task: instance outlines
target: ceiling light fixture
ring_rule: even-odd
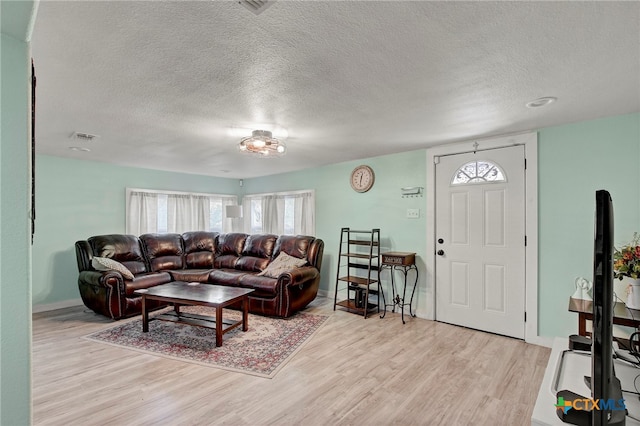
[[[71,146],[67,148],[69,149],[69,150],[81,152],[88,152],[92,151],[88,148],[85,147]]]
[[[264,130],[254,130],[251,136],[243,138],[238,145],[238,149],[242,152],[256,155],[265,158],[283,156],[286,152],[286,146],[283,141],[273,137],[272,132]]]
[[[556,101],[558,99],[555,97],[543,97],[536,99],[525,104],[527,108],[536,108],[543,107],[552,103]]]

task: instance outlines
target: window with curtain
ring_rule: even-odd
[[[304,190],[302,191],[270,193],[266,194],[244,195],[242,202],[244,215],[243,220],[244,233],[270,233],[278,235],[287,234],[315,235],[315,194],[313,190]]]
[[[139,235],[147,233],[180,233],[192,231],[204,231],[233,232],[237,231],[234,220],[226,217],[226,205],[237,205],[237,195],[195,193],[127,188],[126,193],[126,234]]]

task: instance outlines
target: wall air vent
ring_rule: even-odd
[[[71,136],[70,138],[75,140],[79,140],[85,142],[90,142],[99,137],[99,136],[87,133],[79,132],[74,132]]]
[[[251,11],[255,14],[258,15],[272,5],[276,0],[241,0],[237,2],[242,5]]]

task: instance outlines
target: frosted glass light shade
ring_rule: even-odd
[[[239,143],[238,146],[239,151],[244,153],[253,154],[263,158],[276,157],[280,157],[286,153],[286,145],[283,141],[273,137],[272,132],[264,130],[254,130],[251,136],[243,138]]]

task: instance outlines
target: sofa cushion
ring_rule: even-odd
[[[259,272],[265,269],[269,263],[277,239],[277,235],[267,234],[258,234],[256,235],[250,235],[246,240],[241,255],[235,266],[236,269],[255,272]]]
[[[181,234],[145,234],[140,236],[141,241],[150,263],[151,271],[171,270],[183,268],[183,251]]]
[[[220,255],[215,258],[214,263],[214,267],[220,269],[234,269],[239,257],[235,255]]]
[[[113,270],[121,273],[123,277],[130,280],[134,278],[134,275],[124,265],[119,262],[109,258],[93,256],[91,263],[93,268],[98,271],[109,271]]]
[[[185,269],[183,270],[171,270],[167,271],[170,275],[174,281],[195,282],[207,282],[212,269]]]
[[[265,276],[273,278],[278,278],[282,274],[290,271],[298,267],[300,267],[306,264],[308,260],[291,256],[284,252],[281,252],[276,259],[267,266],[263,271],[256,275],[260,276]]]
[[[228,269],[214,269],[209,275],[209,282],[213,284],[219,285],[238,286],[242,276],[248,273],[226,268]]]
[[[209,269],[213,268],[214,257],[216,249],[216,239],[219,233],[215,232],[198,231],[194,232],[187,232],[182,234],[184,246],[184,252],[185,268],[190,269],[199,269],[204,268]]]
[[[216,249],[216,256],[214,260],[214,268],[227,268],[231,269],[235,268],[236,264],[241,253],[248,235],[243,233],[231,233],[227,234],[222,234],[218,236],[218,243]]]
[[[148,272],[147,265],[140,241],[136,236],[131,235],[111,234],[91,237],[87,240],[91,248],[93,256],[110,258],[121,263],[135,275],[141,273]]]
[[[278,238],[274,252],[274,256],[278,256],[282,252],[284,252],[291,256],[299,258],[307,258],[308,251],[310,244],[316,239],[311,236],[295,235],[297,236],[289,235],[283,235]]]
[[[278,285],[278,280],[274,278],[252,274],[246,274],[239,277],[238,287],[254,289],[256,291],[250,294],[251,297],[262,297],[271,298],[277,294]]]
[[[134,296],[134,291],[141,289],[145,289],[154,286],[171,282],[171,276],[166,272],[156,272],[152,273],[148,273],[134,276],[133,280],[124,280],[125,290],[125,294],[128,296]]]

